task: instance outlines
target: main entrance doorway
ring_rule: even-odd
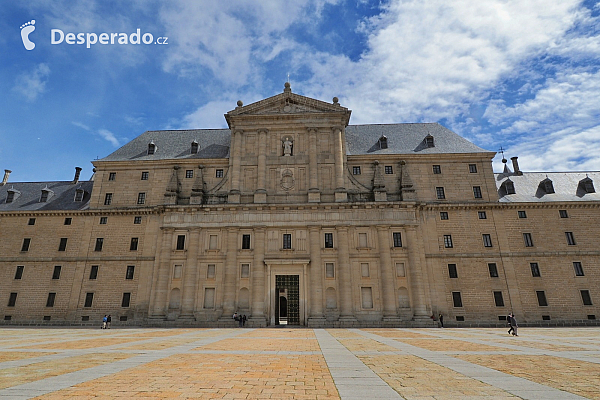
[[[300,312],[299,289],[299,275],[276,275],[275,284],[275,325],[300,325]]]

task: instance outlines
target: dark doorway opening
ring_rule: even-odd
[[[299,312],[299,275],[276,275],[275,306],[275,325],[300,325]]]

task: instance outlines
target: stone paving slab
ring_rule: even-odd
[[[509,337],[504,329],[298,329],[282,328],[260,329],[115,329],[104,331],[97,329],[0,328],[0,399],[165,399],[370,399],[448,400],[453,399],[600,399],[600,328],[519,328],[519,337]]]

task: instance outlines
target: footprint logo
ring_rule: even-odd
[[[35,29],[35,20],[31,20],[31,21],[24,24],[20,27],[21,31],[21,36],[23,43],[24,47],[28,50],[33,50],[35,47],[35,43],[34,43],[30,40],[29,39],[29,34],[33,32]]]

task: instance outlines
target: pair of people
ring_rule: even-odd
[[[510,313],[507,317],[507,321],[510,328],[508,331],[509,336],[512,333],[513,336],[518,336],[517,331],[518,325],[513,313]]]
[[[247,320],[247,316],[245,315],[238,314],[236,311],[233,315],[233,319],[236,321],[238,321],[239,325],[237,326],[241,327],[245,326],[245,324]]]
[[[110,329],[111,321],[111,315],[105,315],[103,318],[102,330],[103,329]]]

